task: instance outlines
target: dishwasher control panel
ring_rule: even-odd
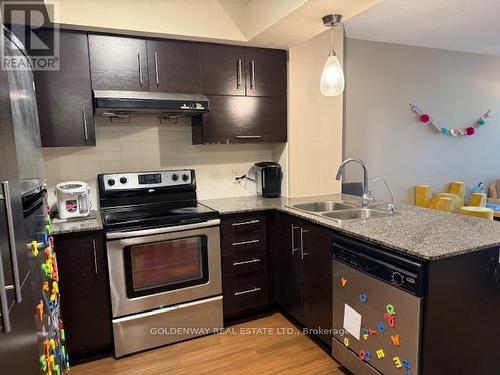
[[[401,256],[389,250],[380,248],[366,243],[348,238],[341,238],[340,236],[334,235],[333,258],[351,267],[412,294],[419,296],[423,295],[424,283],[423,277],[424,265],[416,260]]]

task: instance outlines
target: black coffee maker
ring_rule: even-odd
[[[259,162],[254,165],[255,178],[257,186],[257,195],[267,198],[275,198],[280,197],[281,193],[282,172],[281,167],[278,163],[274,162]]]

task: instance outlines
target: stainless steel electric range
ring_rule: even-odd
[[[112,310],[115,356],[119,357],[135,352],[207,334],[223,327],[220,236],[219,231],[220,222],[218,212],[197,202],[195,170],[163,170],[148,172],[103,174],[98,176],[100,203],[106,237]]]

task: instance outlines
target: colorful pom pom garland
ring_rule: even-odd
[[[430,115],[421,111],[418,107],[410,103],[411,110],[415,112],[418,116],[420,122],[426,124],[428,123],[434,127],[436,131],[444,135],[459,136],[473,136],[478,128],[486,124],[486,120],[489,116],[491,111],[490,109],[485,113],[476,121],[472,124],[467,126],[468,127],[458,129],[454,128],[450,128],[442,127],[438,126],[432,119]]]

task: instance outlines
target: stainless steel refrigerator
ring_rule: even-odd
[[[33,74],[30,69],[18,70],[0,70],[0,344],[0,373],[25,375],[45,373],[64,374],[69,368],[67,362],[68,356],[64,348],[64,328],[60,319],[57,260],[52,245],[44,180],[43,163]],[[4,52],[7,57],[28,58],[20,41],[2,25],[4,40]]]

